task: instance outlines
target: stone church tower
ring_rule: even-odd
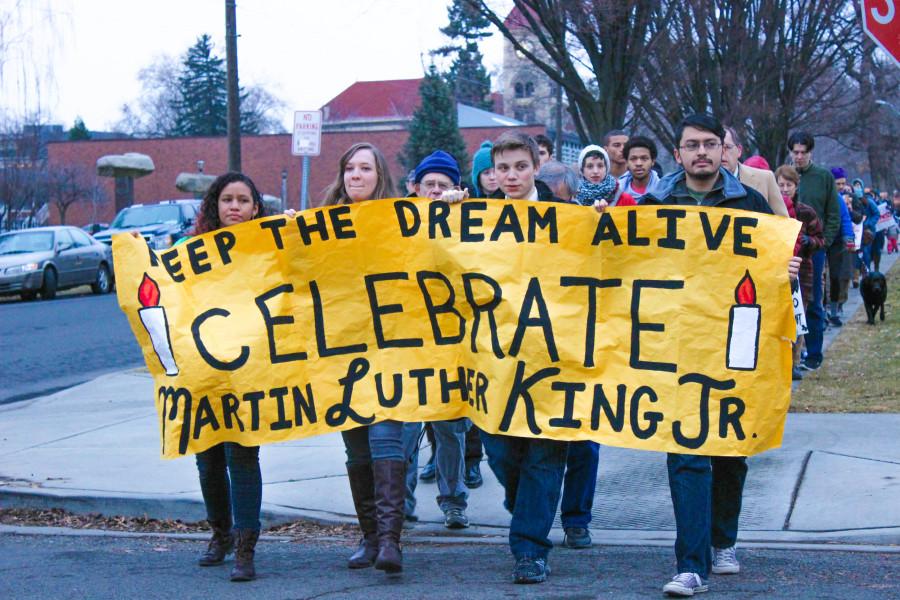
[[[556,85],[544,73],[516,51],[509,40],[504,39],[503,67],[500,81],[505,115],[530,124],[539,123],[552,127],[554,122],[556,98]],[[543,59],[547,56],[531,31],[527,20],[517,8],[513,8],[505,20],[505,25],[516,34],[517,39],[523,39],[523,45]]]

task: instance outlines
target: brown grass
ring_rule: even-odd
[[[822,367],[817,372],[805,372],[804,380],[793,394],[791,411],[821,413],[837,412],[888,413],[900,412],[900,392],[898,386],[900,371],[900,268],[894,267],[888,274],[888,296],[883,323],[876,315],[876,326],[867,325],[865,307],[860,307],[852,320],[844,325],[836,340],[826,351]]]

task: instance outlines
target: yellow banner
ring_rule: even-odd
[[[750,455],[779,445],[790,397],[791,343],[795,329],[787,267],[799,227],[798,221],[751,212],[693,207],[615,208],[600,216],[591,208],[551,203],[470,200],[456,205],[425,200],[399,199],[317,209],[253,221],[202,235],[160,253],[127,234],[113,238],[118,296],[154,378],[163,456],[171,458],[203,450],[224,440],[257,445],[347,429],[381,420],[424,421],[468,417],[482,430],[518,436],[597,441],[604,444],[651,450],[718,455]]]

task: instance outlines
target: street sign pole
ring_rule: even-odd
[[[300,211],[308,209],[308,184],[309,178],[310,156],[303,156],[302,159],[301,192],[300,203]]]
[[[321,111],[296,111],[294,117],[294,127],[292,141],[292,155],[302,156],[301,188],[300,195],[300,210],[306,210],[309,206],[308,190],[310,166],[310,156],[319,156],[321,149],[322,117]]]

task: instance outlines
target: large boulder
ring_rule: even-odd
[[[127,177],[138,178],[151,174],[155,169],[154,163],[150,157],[146,155],[138,153],[126,153],[121,155],[108,155],[101,157],[97,160],[97,172],[99,176],[120,177]]]
[[[200,173],[181,172],[176,178],[175,185],[177,189],[185,192],[199,194],[205,194],[217,176]]]

